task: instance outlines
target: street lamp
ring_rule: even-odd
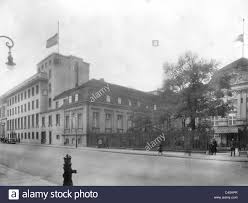
[[[11,54],[11,49],[14,45],[14,43],[12,39],[10,37],[6,36],[0,36],[0,38],[4,38],[8,40],[5,44],[7,44],[5,45],[9,48],[8,57],[7,59],[9,60],[6,62],[7,67],[10,69],[16,65],[13,61],[13,58]]]

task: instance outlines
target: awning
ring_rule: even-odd
[[[232,126],[228,126],[230,127],[218,127],[214,129],[214,132],[217,133],[221,134],[222,133],[238,133],[238,127]]]

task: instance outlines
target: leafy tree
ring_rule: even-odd
[[[198,57],[197,55],[187,51],[183,56],[179,57],[177,63],[165,63],[164,66],[165,78],[163,88],[163,96],[165,104],[169,107],[168,112],[176,117],[186,118],[190,118],[190,122],[189,126],[192,130],[196,130],[196,118],[200,119],[209,117],[219,115],[224,117],[231,108],[230,104],[223,101],[223,96],[230,94],[230,82],[231,76],[227,74],[222,75],[217,77],[213,77],[217,71],[218,63],[214,60],[209,61]]]

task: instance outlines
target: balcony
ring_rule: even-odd
[[[220,119],[218,120],[214,120],[213,124],[215,125],[212,125],[216,127],[221,126],[243,126],[248,124],[247,120],[245,119],[238,119],[232,120],[224,119]]]

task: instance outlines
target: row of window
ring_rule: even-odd
[[[105,132],[110,133],[112,132],[113,126],[113,115],[110,113],[105,113]],[[100,129],[100,112],[93,112],[92,123],[92,130],[96,132],[98,132]],[[119,114],[118,116],[117,114],[117,132],[118,132],[122,133],[124,130],[124,120],[123,115]],[[132,127],[132,123],[131,116],[128,116],[127,119],[127,129],[131,128]]]
[[[48,118],[48,127],[49,127],[53,126],[53,122],[52,115],[49,115]],[[56,122],[56,126],[60,126],[60,114],[56,114],[56,120],[55,118]],[[42,118],[42,127],[46,127],[46,119],[44,115]]]
[[[29,89],[22,92],[14,96],[9,99],[8,98],[7,105],[8,106],[10,106],[15,104],[26,99],[32,97],[30,96],[35,96],[35,94],[38,95],[39,93],[39,85],[35,85],[37,86],[34,86],[30,88]]]
[[[76,113],[78,114],[73,113],[71,117],[71,119],[69,115],[66,115],[65,118],[65,129],[70,129],[70,128],[72,129],[77,128],[82,129],[83,127],[82,113]]]
[[[26,139],[30,139],[35,140],[33,139],[39,140],[39,132],[34,133],[36,132],[29,133],[31,132],[25,133],[27,132],[23,133],[17,133],[17,137],[15,137],[21,140]],[[9,139],[11,137],[13,136],[10,134],[8,134]]]
[[[11,116],[16,115],[22,113],[24,113],[28,111],[33,110],[36,108],[37,110],[39,107],[39,99],[35,99],[37,100],[33,100],[32,102],[29,102],[25,104],[21,105],[17,107],[13,107],[12,109],[7,110],[7,116]]]
[[[13,130],[26,129],[35,128],[39,128],[39,114],[32,114],[34,115],[30,115],[14,119],[7,120],[7,130]]]

